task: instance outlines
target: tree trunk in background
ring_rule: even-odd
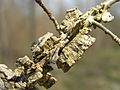
[[[28,27],[29,33],[30,37],[29,35],[30,42],[36,41],[35,40],[36,27],[35,16],[35,1],[33,0],[29,0],[28,3],[28,11],[29,9],[28,14],[28,25],[29,23]]]
[[[1,37],[2,25],[2,4],[3,6],[2,0],[0,2],[0,43],[1,41]],[[0,45],[0,63],[2,59],[1,56],[2,51],[1,50],[1,42]]]
[[[5,0],[1,0],[0,3],[0,50],[1,60],[0,61],[3,60],[4,57],[7,56],[8,56],[8,37],[7,24],[5,14]],[[2,57],[3,57],[3,58],[2,59]]]

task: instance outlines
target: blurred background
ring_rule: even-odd
[[[43,35],[47,32],[51,32],[55,34],[59,34],[56,31],[54,26],[47,16],[43,11],[34,1],[35,0],[0,0],[0,63],[4,63],[13,69],[15,68],[15,64],[14,64],[17,58],[22,57],[25,55],[31,56],[30,47],[32,43],[32,42],[36,41],[39,37]],[[58,80],[58,82],[51,88],[48,90],[102,90],[120,90],[120,47],[107,35],[101,30],[97,28],[96,30],[93,30],[92,36],[96,37],[97,39],[96,43],[85,53],[80,61],[73,66],[69,72],[64,74],[61,70],[57,70],[53,72],[55,76]],[[76,7],[79,8],[82,12],[86,12],[91,7],[96,5],[105,0],[44,0],[45,4],[54,15],[60,23],[64,18],[65,12],[68,8],[69,9]],[[120,3],[116,3],[118,4],[113,5],[111,9],[110,8],[111,13],[115,16],[115,19],[110,23],[104,25],[109,28],[109,29],[120,37]],[[41,90],[45,90],[42,86],[41,88],[40,86]]]

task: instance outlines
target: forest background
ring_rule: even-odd
[[[40,7],[36,4],[34,0],[0,0],[0,63],[3,63],[7,65],[11,68],[13,69],[15,68],[15,64],[14,64],[17,58],[22,57],[25,55],[31,56],[30,48],[31,44],[35,41],[41,36],[48,32],[52,32],[56,35],[58,35],[53,24],[49,19],[47,16]],[[72,68],[69,72],[65,74],[60,70],[56,69],[57,70],[52,73],[58,78],[58,82],[51,88],[48,90],[97,90],[120,90],[120,48],[108,35],[104,34],[104,32],[97,28],[95,31],[93,28],[93,33],[91,33],[93,36],[97,38],[96,43],[86,52],[78,63],[74,66]],[[80,9],[82,12],[86,12],[88,10],[93,6],[95,6],[105,0],[44,0],[44,3],[48,6],[49,10],[53,13],[59,22],[59,23],[64,19],[65,11],[72,8],[76,7]],[[110,23],[104,25],[107,27],[118,36],[120,37],[120,7],[120,3],[117,3],[111,7],[110,11],[115,17],[115,19]],[[42,86],[41,88],[40,86],[41,90],[45,90]]]

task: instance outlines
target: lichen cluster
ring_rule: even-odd
[[[11,83],[12,88],[23,88],[33,87],[37,82],[40,86],[44,86],[46,88],[50,88],[56,81],[55,76],[54,78],[50,72],[51,71],[55,69],[52,66],[52,64],[56,64],[58,68],[63,70],[63,72],[67,72],[81,57],[86,49],[87,49],[95,42],[95,38],[94,38],[89,35],[87,35],[91,30],[87,28],[82,28],[78,25],[80,25],[80,23],[78,23],[79,19],[79,16],[82,15],[79,10],[75,8],[68,11],[67,12],[65,18],[60,26],[62,28],[59,30],[63,32],[61,36],[59,37],[54,36],[53,34],[48,32],[48,33],[38,39],[31,47],[32,56],[30,59],[28,56],[22,57],[24,58],[19,58],[16,62],[17,69],[16,69],[10,73],[8,73],[6,74],[7,71],[10,72],[10,71],[7,70],[2,71],[5,75],[7,80]],[[74,31],[78,31],[74,35],[73,37],[72,34]],[[72,36],[72,40],[71,38]]]

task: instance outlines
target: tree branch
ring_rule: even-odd
[[[63,72],[68,72],[73,65],[81,58],[85,51],[91,47],[94,43],[95,42],[95,38],[88,34],[92,31],[90,28],[93,25],[98,27],[103,30],[103,31],[109,35],[120,45],[120,39],[109,30],[99,23],[97,22],[105,21],[103,22],[109,21],[107,22],[112,21],[113,17],[108,18],[110,13],[106,12],[109,7],[120,0],[108,0],[99,5],[98,4],[95,8],[91,8],[90,10],[83,14],[79,9],[75,8],[68,11],[67,10],[65,18],[62,22],[60,26],[57,21],[44,5],[41,0],[36,0],[36,1],[43,9],[50,19],[54,24],[58,32],[62,32],[59,37],[54,36],[53,34],[48,32],[48,33],[41,37],[40,37],[36,43],[32,45],[31,49],[32,53],[32,58],[30,58],[26,56],[17,60],[16,63],[17,68],[14,71],[8,68],[6,65],[0,64],[0,89],[4,90],[13,89],[25,89],[29,90],[29,88],[34,87],[37,83],[38,85],[43,86],[48,89],[54,85],[56,81],[56,78],[52,76],[51,71],[55,69],[52,66],[52,64],[56,64],[58,68],[63,70]]]
[[[120,1],[120,0],[106,0],[103,4],[107,5],[106,6],[106,9],[110,8],[112,5]]]
[[[59,25],[57,21],[54,16],[53,16],[51,12],[50,13],[46,6],[42,3],[42,0],[35,0],[42,8],[48,16],[52,22],[53,22],[55,26],[57,31],[59,31]]]
[[[117,42],[115,43],[118,43],[120,47],[120,38],[117,37],[119,36],[117,36],[104,26],[100,23],[94,20],[92,20],[92,23],[101,29],[107,34],[110,36],[111,36],[111,38],[115,41]]]

